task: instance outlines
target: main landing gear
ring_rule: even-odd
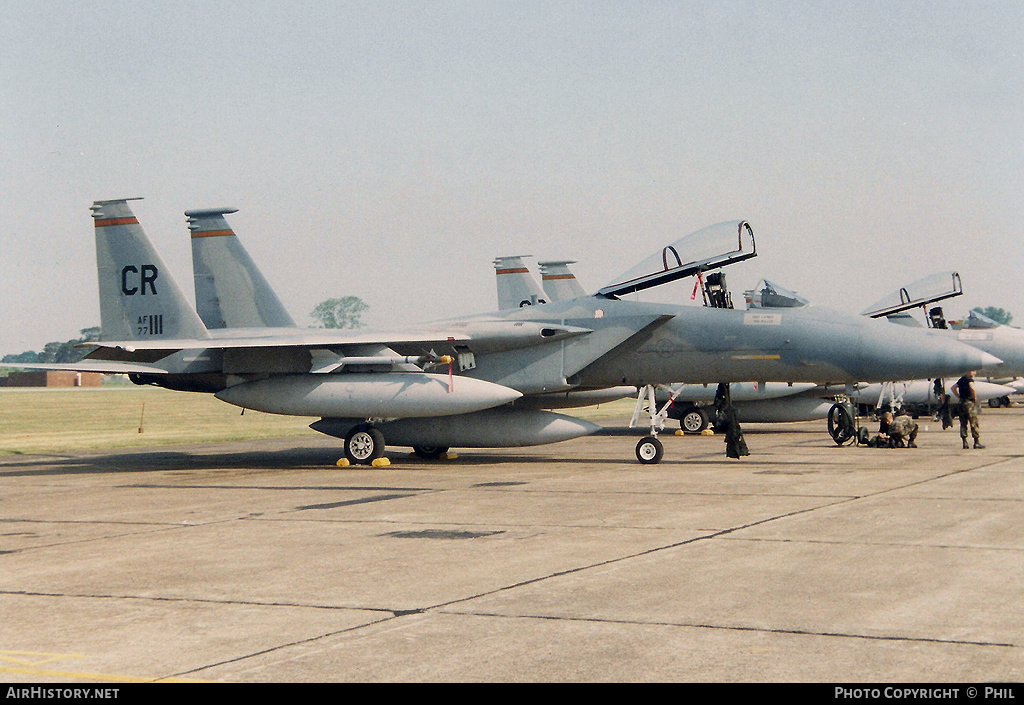
[[[684,433],[693,435],[702,433],[710,424],[710,418],[704,409],[695,405],[691,405],[683,411],[679,419],[681,429]]]
[[[360,424],[351,429],[345,437],[344,448],[345,456],[350,463],[368,465],[384,455],[385,445],[384,437],[381,431],[368,424]]]
[[[417,456],[418,458],[426,460],[435,460],[440,458],[448,452],[449,448],[446,446],[413,446],[413,454]]]
[[[344,455],[347,462],[352,465],[381,465],[390,464],[384,456],[385,448],[385,439],[382,432],[369,423],[362,423],[349,430],[344,439]],[[427,460],[435,460],[446,455],[450,449],[446,446],[419,445],[413,447],[413,453],[419,458]]]

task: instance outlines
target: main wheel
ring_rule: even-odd
[[[680,418],[680,426],[684,433],[693,434],[699,434],[709,426],[709,418],[706,412],[702,408],[695,406],[691,406],[685,410],[683,414]]]
[[[383,455],[385,448],[385,442],[382,432],[370,425],[360,425],[350,430],[346,437],[344,448],[346,457],[351,463],[368,465]]]
[[[648,436],[641,439],[636,447],[636,455],[639,461],[644,464],[654,464],[660,462],[663,456],[664,450],[663,445],[660,440],[653,436]]]
[[[450,448],[443,446],[413,446],[413,453],[418,457],[422,459],[432,460],[437,459],[447,452]]]

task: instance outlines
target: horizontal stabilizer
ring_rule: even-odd
[[[6,368],[32,370],[85,372],[108,374],[167,374],[166,370],[143,364],[98,360],[83,360],[75,363],[0,363],[0,367]]]

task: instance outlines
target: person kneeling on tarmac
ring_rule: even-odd
[[[889,425],[889,438],[894,447],[903,447],[916,448],[916,439],[919,429],[919,425],[913,420],[905,409],[899,408]]]
[[[879,433],[867,443],[869,447],[884,447],[888,448],[905,447],[916,448],[916,439],[919,428],[918,424],[913,421],[905,409],[898,409],[895,416],[887,407],[882,414],[879,425]]]

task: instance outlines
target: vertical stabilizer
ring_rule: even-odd
[[[209,333],[156,252],[126,201],[135,199],[120,199],[107,201],[96,201],[91,208],[94,221],[101,316],[101,339],[108,340],[202,339],[209,337]]]
[[[224,215],[236,212],[235,209],[186,210],[191,238],[197,312],[207,328],[295,327],[294,322],[273,290],[226,221]]]
[[[540,285],[525,265],[523,259],[527,255],[496,257],[494,263],[495,268],[499,310],[515,309],[526,306],[546,303],[548,299]]]
[[[553,261],[539,262],[542,279],[543,289],[549,301],[565,301],[585,297],[586,293],[571,271],[568,266],[576,261],[559,260]]]

